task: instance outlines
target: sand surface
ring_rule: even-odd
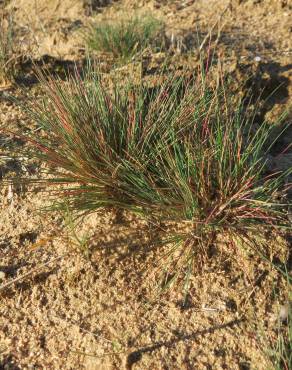
[[[284,277],[254,253],[239,250],[230,253],[219,246],[203,268],[192,277],[190,289],[185,302],[181,289],[172,289],[161,295],[157,295],[159,282],[156,275],[149,272],[149,267],[159,259],[159,253],[151,248],[151,230],[142,220],[126,214],[120,223],[110,212],[89,216],[83,224],[76,226],[77,240],[62,214],[41,212],[40,208],[48,203],[48,195],[36,187],[20,187],[7,185],[4,180],[15,175],[27,177],[38,176],[38,164],[27,161],[20,162],[6,157],[11,149],[17,152],[24,146],[23,142],[6,134],[0,134],[0,149],[2,156],[0,163],[0,258],[0,351],[0,369],[229,369],[240,370],[253,369],[266,370],[273,365],[267,353],[277,338],[277,318],[282,306],[288,302],[288,288]],[[277,92],[262,105],[262,117],[272,120],[292,103],[292,2],[283,0],[241,1],[212,0],[160,1],[148,0],[93,1],[77,0],[12,0],[0,5],[13,12],[19,41],[24,53],[29,51],[37,61],[45,56],[54,61],[77,61],[85,55],[81,31],[93,20],[115,19],[126,13],[153,11],[166,22],[166,35],[174,40],[174,50],[182,42],[183,48],[190,49],[195,45],[196,33],[200,31],[202,39],[217,21],[221,13],[219,48],[236,83],[253,73],[255,88],[266,87],[266,95],[277,88]],[[0,91],[0,124],[10,129],[32,129],[35,125],[16,104],[6,98],[10,94],[25,102],[28,98],[39,99],[39,86],[22,83],[22,88],[15,86]],[[292,133],[288,131],[271,153],[270,164],[273,169],[284,169],[291,166],[291,152],[279,153],[291,141]],[[274,245],[274,260],[291,268],[291,251],[285,236],[273,235],[266,242]],[[183,51],[173,58],[183,63]]]

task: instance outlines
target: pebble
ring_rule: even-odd
[[[4,281],[6,277],[6,274],[2,271],[0,271],[0,282]]]
[[[281,322],[285,322],[288,318],[289,312],[289,303],[287,303],[287,304],[280,306],[279,315],[279,319]]]

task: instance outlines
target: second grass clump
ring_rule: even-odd
[[[244,102],[236,103],[226,85],[209,83],[203,72],[188,78],[173,77],[158,86],[150,88],[144,84],[108,87],[94,71],[88,71],[83,79],[78,72],[65,83],[48,76],[40,75],[45,98],[41,104],[34,103],[28,112],[39,124],[44,135],[32,133],[29,139],[33,148],[33,155],[47,164],[51,176],[40,178],[37,182],[54,184],[58,186],[55,193],[59,207],[65,206],[80,215],[114,208],[131,211],[158,225],[162,240],[170,246],[167,257],[174,261],[183,261],[184,270],[191,271],[192,267],[200,258],[206,247],[215,240],[217,235],[224,235],[224,241],[235,247],[239,240],[254,241],[260,230],[280,230],[288,227],[283,204],[285,193],[282,187],[284,175],[267,173],[265,165],[266,154],[271,145],[270,137],[275,127],[266,124],[256,125],[252,115],[247,114]],[[254,243],[254,247],[259,248],[258,243]]]
[[[136,16],[111,22],[105,21],[91,26],[89,31],[87,34],[85,39],[90,51],[104,52],[112,54],[114,58],[115,58],[121,62],[127,62],[135,55],[140,53],[148,47],[155,47],[162,48],[162,36],[161,32],[163,28],[163,23],[159,20],[149,15],[142,16]]]

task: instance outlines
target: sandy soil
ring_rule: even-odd
[[[267,369],[273,366],[267,352],[277,338],[277,319],[280,309],[288,301],[288,289],[285,279],[269,264],[250,251],[237,250],[231,253],[218,246],[203,268],[192,277],[190,290],[185,303],[182,291],[176,288],[158,296],[159,281],[149,268],[159,257],[158,251],[151,250],[151,231],[141,220],[126,214],[121,223],[110,213],[91,216],[77,227],[78,241],[62,215],[54,213],[43,213],[38,210],[48,202],[48,196],[37,188],[21,188],[5,185],[4,180],[14,174],[24,176],[38,176],[38,164],[27,162],[21,163],[3,156],[0,163],[0,177],[2,181],[0,201],[0,357],[0,369]],[[184,59],[184,50],[177,54],[177,44],[190,51],[195,47],[196,34],[200,31],[201,40],[222,15],[220,21],[213,30],[215,35],[220,27],[219,49],[226,67],[236,83],[252,73],[255,89],[266,88],[263,100],[277,87],[277,92],[262,105],[261,118],[273,119],[292,102],[292,2],[284,0],[240,1],[212,0],[160,1],[148,0],[93,1],[71,0],[11,0],[5,4],[6,9],[13,12],[23,53],[30,52],[37,59],[47,56],[63,61],[78,60],[83,56],[82,31],[90,21],[104,19],[114,19],[128,12],[153,11],[166,22],[166,36],[174,39],[175,59],[180,64]],[[39,87],[23,82],[22,86],[0,91],[0,123],[11,129],[31,129],[35,126],[16,105],[7,99],[8,94],[16,96],[24,102],[29,98],[38,99]],[[283,236],[273,235],[266,240],[274,246],[273,263],[286,264],[291,270],[291,249]],[[291,140],[292,133],[288,132],[278,143],[271,154],[270,162],[273,169],[291,167],[291,153],[279,154]],[[6,135],[0,135],[0,153],[7,155],[8,149],[21,150],[23,143]]]

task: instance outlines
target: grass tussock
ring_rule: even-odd
[[[245,101],[237,104],[224,83],[208,83],[208,77],[201,72],[189,78],[170,78],[160,86],[151,89],[143,85],[108,88],[92,70],[82,80],[78,72],[65,83],[41,74],[40,78],[46,99],[30,108],[28,113],[39,125],[42,131],[34,131],[28,139],[32,145],[32,154],[46,164],[50,174],[36,181],[58,186],[54,193],[59,208],[65,207],[79,215],[115,208],[131,211],[147,219],[157,227],[164,243],[170,246],[164,262],[168,259],[175,270],[179,261],[183,262],[183,270],[190,272],[208,245],[214,242],[217,235],[224,235],[224,241],[231,245],[230,251],[242,240],[253,241],[252,236],[258,234],[259,230],[281,230],[289,227],[285,212],[285,190],[282,185],[285,174],[270,174],[266,172],[265,162],[266,154],[272,144],[270,139],[274,126],[266,124],[256,125],[252,115],[246,113]]]
[[[149,15],[143,16],[136,16],[128,19],[116,20],[112,22],[102,22],[91,27],[86,37],[86,42],[88,47],[91,52],[93,51],[109,53],[113,55],[113,57],[122,62],[126,62],[136,55],[139,54],[149,47],[162,48],[162,35],[163,23],[157,19]]]

